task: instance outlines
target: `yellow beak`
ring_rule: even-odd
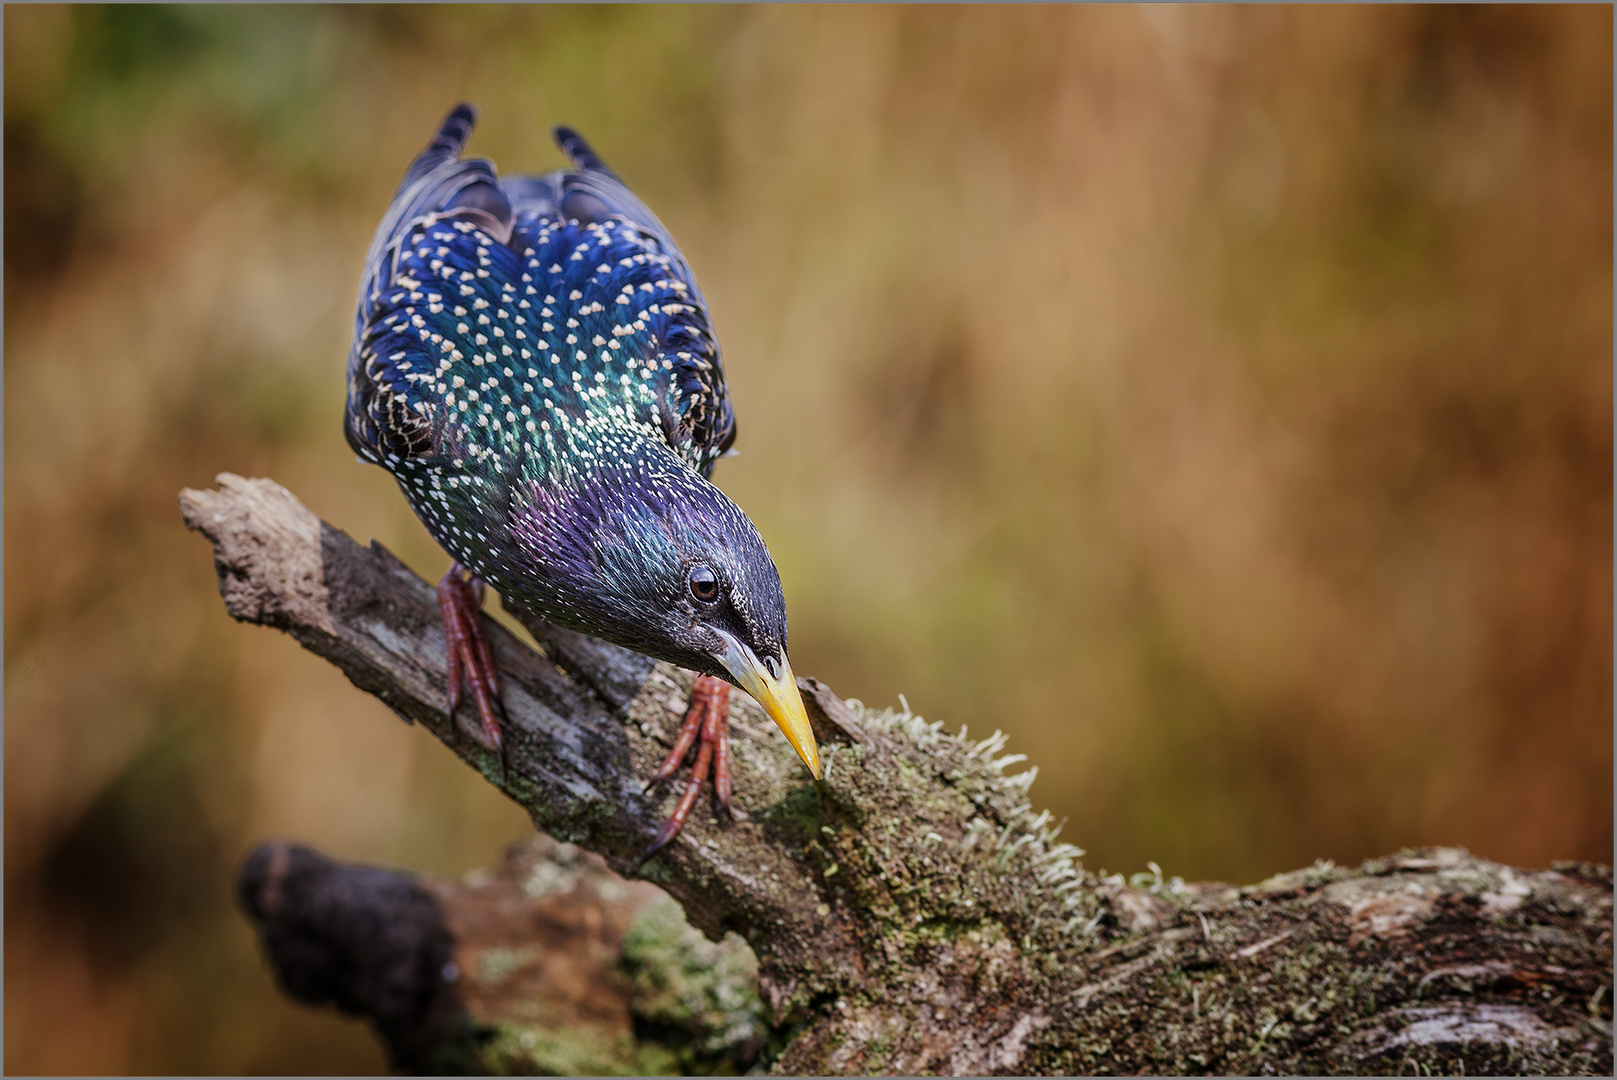
[[[717,657],[741,688],[757,700],[786,736],[814,777],[820,779],[821,767],[817,744],[789,663],[782,656],[779,676],[772,675],[749,647],[726,634],[727,651]]]

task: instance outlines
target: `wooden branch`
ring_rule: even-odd
[[[422,1074],[535,1073],[560,1075],[746,1072],[771,1040],[768,1011],[757,995],[756,961],[750,949],[733,934],[714,944],[686,924],[676,903],[648,883],[623,881],[600,858],[540,835],[510,847],[499,865],[461,882],[335,862],[303,846],[265,842],[246,858],[236,888],[285,993],[311,1005],[329,1004],[373,1022],[394,1068]]]
[[[844,702],[814,680],[800,680],[823,745],[824,780],[812,782],[779,732],[741,695],[733,695],[736,799],[750,816],[734,823],[700,810],[676,842],[644,867],[635,863],[676,794],[640,788],[675,738],[690,675],[542,623],[527,621],[544,655],[491,626],[508,719],[509,773],[472,739],[476,718],[444,714],[444,645],[432,589],[376,543],[366,550],[307,511],[278,484],[222,474],[218,491],[181,493],[185,522],[213,541],[221,590],[232,616],[289,632],[407,720],[423,724],[528,811],[542,831],[600,854],[617,872],[661,884],[709,936],[736,930],[757,954],[760,990],[787,1040],[773,1068],[806,1073],[1377,1072],[1407,1069],[1610,1074],[1611,1066],[1612,883],[1610,869],[1574,863],[1528,874],[1447,849],[1404,853],[1349,871],[1322,864],[1248,888],[1090,875],[1026,800],[1033,770],[1007,776],[1021,755],[1004,755],[1002,736],[974,744],[914,717]]]

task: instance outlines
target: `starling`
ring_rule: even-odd
[[[466,678],[485,742],[505,759],[497,676],[480,622],[483,582],[537,617],[700,672],[679,739],[651,783],[674,774],[695,742],[700,744],[686,792],[646,856],[677,834],[711,766],[717,799],[729,810],[728,695],[731,683],[757,698],[817,778],[819,754],[787,657],[787,620],[779,574],[753,522],[709,480],[715,463],[734,443],[736,425],[702,291],[668,231],[574,131],[558,127],[553,134],[574,168],[540,175],[501,178],[489,160],[459,157],[477,114],[464,103],[450,111],[432,142],[412,161],[375,235],[366,258],[349,361],[345,435],[357,455],[392,472],[418,517],[454,560],[438,589],[448,649],[448,709],[453,716]]]

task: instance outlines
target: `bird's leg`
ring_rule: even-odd
[[[481,727],[488,747],[500,754],[503,768],[506,761],[499,712],[499,694],[498,677],[487,636],[482,627],[481,612],[484,582],[453,561],[436,589],[444,626],[448,657],[447,678],[448,711],[452,719],[460,700],[462,675],[469,685],[477,705]]]
[[[647,790],[673,775],[683,762],[693,742],[701,739],[695,763],[682,798],[641,859],[648,859],[669,842],[681,830],[711,767],[715,771],[714,784],[717,800],[732,817],[737,816],[731,805],[732,790],[729,772],[728,709],[730,685],[721,679],[703,675],[696,678],[691,691],[687,713],[674,747],[648,783]]]

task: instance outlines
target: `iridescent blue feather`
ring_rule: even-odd
[[[666,628],[646,629],[655,618],[667,619],[668,596],[636,593],[680,581],[693,538],[735,549],[737,597],[770,595],[767,612],[736,612],[744,623],[755,615],[784,649],[784,618],[774,566],[751,524],[706,480],[735,437],[735,421],[704,299],[684,258],[661,223],[573,131],[556,129],[575,169],[503,180],[489,161],[459,157],[476,115],[461,105],[407,171],[367,255],[348,370],[347,439],[358,455],[393,472],[417,513],[441,544],[478,575],[548,618],[673,659]],[[641,573],[609,553],[613,543],[632,552]],[[712,667],[679,653],[688,666]],[[605,519],[622,535],[602,533]]]

